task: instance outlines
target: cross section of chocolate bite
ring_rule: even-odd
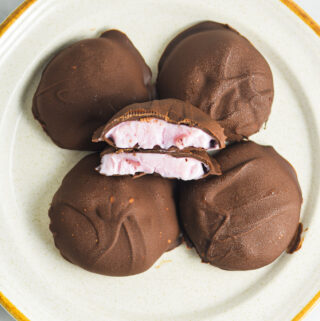
[[[150,150],[140,150],[136,151],[131,149],[120,149],[116,150],[111,147],[105,150],[101,154],[101,161],[97,170],[100,174],[108,176],[131,175],[138,177],[148,174],[157,174],[166,178],[174,178],[184,180],[194,180],[201,179],[210,175],[221,175],[221,171],[220,166],[216,160],[212,158],[203,150],[188,149],[180,150],[175,149],[167,150],[156,149]]]
[[[127,106],[114,115],[106,124],[97,129],[93,136],[93,142],[99,142],[104,141],[113,146],[119,148],[134,148],[151,149],[157,147],[163,149],[168,149],[173,146],[180,149],[187,148],[214,149],[224,148],[226,138],[223,132],[223,128],[206,114],[189,103],[174,99],[166,99],[162,100],[155,100],[143,103],[138,103]]]

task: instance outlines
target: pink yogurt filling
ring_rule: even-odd
[[[188,147],[192,147],[208,149],[218,149],[219,147],[216,141],[209,134],[198,128],[181,125],[172,124],[160,119],[153,118],[146,121],[126,121],[119,124],[114,127],[105,134],[105,137],[114,141],[116,147],[121,148],[132,148],[136,146],[143,149],[152,149],[157,145],[164,149],[169,149],[172,145],[181,149]]]
[[[106,154],[102,156],[101,163],[97,170],[102,174],[107,176],[118,175],[133,175],[137,173],[144,173],[151,174],[156,173],[167,178],[175,178],[183,180],[193,180],[200,179],[208,170],[207,165],[196,159],[188,157],[177,158],[167,154],[145,153],[121,153],[115,154]]]

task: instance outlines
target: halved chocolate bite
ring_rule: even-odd
[[[178,34],[169,44],[162,55],[158,65],[157,91],[161,99],[168,98],[175,98],[187,101],[196,106],[209,115],[223,127],[228,140],[240,140],[256,133],[267,120],[270,114],[274,93],[272,73],[266,60],[252,44],[235,30],[226,25],[210,21],[206,21],[195,25]]]
[[[223,174],[217,177],[213,176],[197,181],[180,183],[179,194],[179,206],[180,220],[183,228],[189,239],[193,244],[202,260],[220,268],[228,270],[247,270],[260,268],[274,261],[282,252],[291,247],[292,240],[297,238],[302,200],[301,191],[294,168],[271,147],[258,145],[253,142],[242,142],[229,146],[217,154],[216,158],[220,165]]]
[[[99,39],[86,39],[75,43],[59,52],[48,64],[43,72],[38,88],[34,96],[32,109],[34,117],[39,121],[45,131],[56,144],[63,148],[79,150],[102,150],[106,144],[93,144],[91,140],[93,132],[100,126],[106,123],[117,111],[131,103],[147,101],[153,98],[154,88],[151,82],[151,71],[140,54],[125,34],[117,30],[110,30],[103,33]]]
[[[161,149],[169,149],[173,147],[180,149],[192,147],[202,149],[219,149],[225,147],[225,137],[222,127],[215,121],[202,111],[188,103],[175,99],[165,99],[133,104],[126,107],[113,116],[111,120],[105,125],[99,128],[93,135],[93,142],[100,142],[104,141],[113,146],[119,148],[129,148],[152,149],[157,147]]]
[[[66,175],[54,197],[49,211],[50,221],[50,229],[53,233],[55,244],[65,259],[89,271],[112,276],[125,276],[140,273],[150,268],[153,264],[164,252],[172,249],[180,244],[180,231],[177,219],[174,196],[175,182],[151,175],[136,179],[129,176],[113,177],[107,177],[99,174],[94,169],[99,163],[99,154],[92,154],[84,158]]]
[[[195,180],[203,178],[209,175],[221,175],[220,167],[218,163],[208,155],[205,151],[199,150],[182,150],[182,151],[174,149],[168,150],[143,150],[135,151],[131,149],[124,149],[116,150],[112,148],[109,148],[101,153],[101,161],[100,166],[96,168],[99,173],[107,176],[128,175],[135,175],[140,176],[154,173],[166,178],[174,178],[184,180]]]

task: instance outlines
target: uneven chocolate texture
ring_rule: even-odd
[[[110,147],[101,152],[101,157],[108,153],[138,153],[136,152],[143,153],[157,153],[161,154],[162,153],[178,158],[190,157],[200,161],[208,167],[208,171],[206,171],[202,178],[204,178],[210,175],[222,175],[221,169],[219,164],[215,158],[209,156],[207,152],[203,150],[188,148],[181,150],[175,149],[177,148],[172,148],[168,150],[157,149],[147,150],[138,150],[138,151],[131,149],[115,149]],[[140,177],[146,175],[145,173],[141,173],[137,175],[134,175]],[[156,175],[158,174],[153,174]]]
[[[295,235],[291,241],[286,251],[288,252],[286,253],[292,254],[297,251],[301,249],[304,239],[302,236],[303,232],[303,224],[301,223],[299,223],[299,225]]]
[[[188,237],[195,247],[202,260],[220,268],[228,270],[246,270],[259,268],[272,262],[284,251],[290,246],[290,242],[296,237],[299,221],[302,197],[295,169],[270,146],[262,146],[249,141],[232,145],[218,153],[215,157],[221,166],[223,176],[212,176],[203,180],[188,182],[180,184],[179,209],[183,228]]]
[[[34,97],[32,110],[35,118],[39,121],[45,131],[57,145],[63,148],[79,150],[101,150],[104,144],[92,144],[91,138],[94,131],[100,126],[108,121],[115,113],[128,104],[146,101],[153,98],[153,89],[151,83],[151,71],[140,54],[130,41],[126,35],[116,30],[109,30],[96,39],[88,39],[77,42],[58,53],[49,63],[43,73],[37,90]]]
[[[240,140],[257,132],[268,118],[270,113],[274,94],[272,74],[269,65],[263,57],[253,46],[250,42],[236,31],[227,25],[206,21],[193,26],[176,36],[169,44],[165,50],[159,62],[159,72],[157,82],[157,89],[160,98],[175,98],[190,102],[208,114],[225,129],[225,134],[229,140]]]
[[[185,125],[198,128],[202,130],[213,137],[221,148],[225,147],[225,143],[226,137],[223,132],[223,128],[206,114],[194,106],[187,102],[175,99],[165,99],[163,100],[155,100],[142,103],[138,103],[127,106],[114,115],[107,124],[97,129],[93,136],[93,141],[98,142],[104,140],[110,145],[115,147],[113,141],[105,138],[105,134],[111,129],[120,123],[127,121],[140,120],[144,121],[149,118],[155,118],[163,120],[169,123],[180,125]]]
[[[140,273],[148,269],[164,252],[172,249],[179,244],[179,228],[177,220],[174,198],[174,182],[163,178],[150,175],[137,179],[128,176],[114,177],[106,177],[99,174],[94,170],[99,164],[99,154],[92,154],[82,159],[65,177],[59,189],[54,196],[49,213],[51,221],[50,228],[53,234],[56,247],[67,260],[89,271],[112,276],[124,276]]]

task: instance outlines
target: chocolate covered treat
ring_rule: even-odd
[[[204,149],[217,149],[225,147],[225,140],[226,138],[220,125],[199,109],[189,103],[174,99],[165,99],[133,104],[126,107],[113,116],[111,120],[105,125],[99,128],[95,133],[93,137],[93,142],[98,142],[105,141],[112,146],[120,148],[133,148],[152,149],[156,147],[163,149],[168,149],[172,147],[182,149],[190,147]]]
[[[130,41],[126,35],[116,30],[111,30],[102,34],[100,38],[82,40],[64,49],[53,58],[44,70],[37,90],[34,97],[32,110],[35,118],[39,121],[46,132],[57,145],[63,148],[79,150],[99,150],[103,149],[104,144],[93,144],[91,140],[93,132],[100,126],[104,124],[118,111],[125,106],[135,102],[141,102],[152,99],[153,93],[151,82],[151,71],[140,54]]]
[[[179,208],[183,228],[192,243],[203,261],[226,270],[246,270],[259,268],[272,262],[284,251],[288,248],[298,229],[302,197],[295,169],[270,146],[262,146],[249,141],[232,145],[218,153],[215,157],[221,166],[222,176],[212,176],[200,181],[182,183],[180,187]]]
[[[157,149],[149,150],[141,150],[137,151],[130,149],[124,149],[116,150],[110,147],[101,153],[101,163],[97,170],[100,174],[108,176],[127,175],[131,175],[142,176],[146,174],[157,174],[166,178],[174,178],[184,180],[195,180],[203,178],[209,175],[221,175],[220,165],[203,150],[186,149],[182,150],[173,149],[169,150],[161,150]]]
[[[51,221],[50,228],[53,234],[56,246],[67,260],[89,271],[112,276],[125,276],[140,273],[150,268],[153,264],[164,252],[172,249],[179,244],[179,228],[177,220],[174,198],[174,181],[150,175],[136,179],[129,176],[115,177],[107,177],[99,174],[93,169],[99,165],[99,154],[93,154],[84,158],[67,174],[53,199],[49,214]]]
[[[160,98],[175,98],[190,102],[208,114],[225,129],[225,133],[229,140],[240,140],[257,132],[268,118],[270,113],[274,94],[272,74],[269,65],[262,55],[256,50],[250,42],[236,31],[227,25],[207,21],[198,24],[182,32],[171,41],[165,50],[159,62],[159,72],[157,82],[157,89]]]

